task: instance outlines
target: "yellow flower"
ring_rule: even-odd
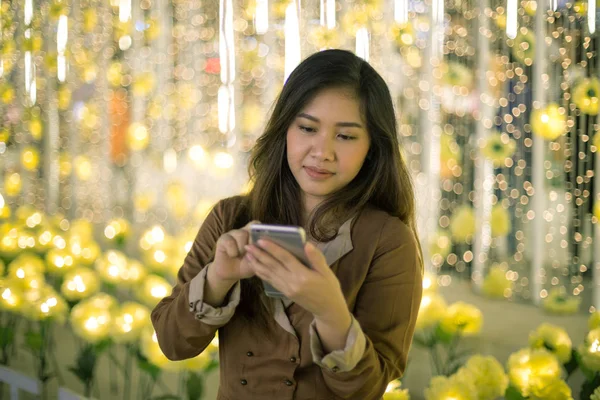
[[[121,82],[122,74],[122,66],[120,62],[115,62],[111,63],[107,70],[106,75],[107,73],[107,81],[113,86],[119,86]]]
[[[143,150],[148,147],[150,137],[148,130],[145,125],[137,122],[131,124],[127,131],[127,144],[130,149],[134,151],[139,151]]]
[[[64,278],[61,288],[61,292],[66,299],[70,301],[78,301],[87,298],[99,291],[99,280],[95,272],[88,268],[80,267],[67,273]]]
[[[99,258],[100,254],[100,248],[98,244],[94,241],[82,242],[79,238],[75,238],[71,237],[69,242],[69,246],[70,250],[75,258],[76,262],[82,264],[89,266],[93,265],[95,261]]]
[[[41,140],[43,133],[43,125],[39,118],[33,118],[29,121],[28,125],[29,131],[32,136],[35,140]]]
[[[414,28],[411,22],[406,22],[404,23],[397,23],[393,24],[391,30],[391,34],[396,44],[400,48],[406,46],[410,46],[416,43],[416,36]]]
[[[570,361],[572,353],[572,345],[570,337],[565,330],[558,326],[547,323],[543,323],[534,331],[529,334],[529,343],[531,348],[543,348],[547,349],[556,355],[559,361],[564,364]]]
[[[9,264],[7,278],[21,289],[23,290],[40,288],[45,282],[43,274],[45,269],[43,261],[38,257],[28,253],[24,253],[19,256]]]
[[[534,349],[524,348],[510,355],[507,363],[507,367],[510,383],[525,397],[529,396],[533,387],[549,383],[560,378],[561,372],[561,367],[556,357],[551,353],[544,349]]]
[[[92,301],[86,300],[74,306],[71,311],[70,320],[74,333],[78,336],[90,343],[95,343],[109,337],[112,320],[110,309],[102,307]]]
[[[15,97],[15,92],[13,87],[6,83],[0,86],[0,98],[4,104],[11,104],[13,101]]]
[[[589,369],[595,372],[600,371],[600,328],[596,328],[588,333],[583,343],[578,347],[578,351],[581,357],[581,362]]]
[[[490,267],[490,269],[484,280],[482,286],[482,293],[493,298],[507,298],[512,295],[513,281],[507,278],[506,273],[506,267],[501,264],[495,264]]]
[[[87,242],[88,241],[93,240],[93,226],[91,222],[87,220],[83,219],[76,219],[71,222],[70,231],[71,237],[76,237],[83,241]]]
[[[588,319],[588,326],[589,330],[593,330],[597,328],[600,328],[600,311],[594,311],[596,312],[592,313]]]
[[[451,218],[450,229],[453,239],[459,242],[469,242],[474,234],[475,228],[475,217],[472,207],[465,205],[454,210],[454,212]]]
[[[422,283],[423,289],[423,293],[428,293],[437,292],[438,288],[438,284],[437,279],[435,275],[429,272],[425,272],[423,278]]]
[[[163,240],[154,244],[147,250],[143,251],[143,261],[151,270],[158,272],[169,272],[172,268],[173,264],[177,264],[176,259],[176,252],[174,240],[171,236],[165,236]]]
[[[425,293],[422,297],[419,311],[416,323],[416,330],[420,331],[426,329],[435,325],[446,315],[447,305],[443,297],[435,293]]]
[[[123,275],[123,282],[124,284],[133,286],[139,284],[147,276],[147,272],[145,267],[138,261],[130,259],[126,270]]]
[[[8,141],[11,136],[11,131],[7,128],[0,128],[0,142],[4,143],[8,142]]]
[[[115,250],[109,250],[95,262],[95,269],[104,281],[113,284],[117,284],[121,283],[127,273],[128,267],[128,258],[122,253]]]
[[[493,163],[494,167],[501,167],[506,165],[506,160],[511,157],[512,157],[516,149],[516,142],[512,139],[510,139],[508,135],[504,133],[503,134],[495,133],[485,140],[484,144],[481,150],[482,154]]]
[[[48,273],[55,275],[62,275],[66,272],[70,270],[74,267],[74,258],[70,251],[66,249],[52,249],[46,254],[47,267]]]
[[[12,282],[10,280],[0,279],[0,309],[14,312],[20,310],[23,303],[23,292],[18,284],[17,286]]]
[[[86,8],[83,12],[83,28],[84,32],[89,33],[91,33],[96,25],[97,25],[97,12],[95,9],[91,8]]]
[[[599,98],[600,96],[600,80],[596,77],[591,78],[586,78],[577,84],[573,91],[573,101],[578,108],[584,113],[591,115],[597,115],[599,110],[600,104]]]
[[[160,349],[155,331],[150,327],[143,330],[141,336],[141,345],[140,350],[142,355],[152,364],[160,368],[164,368],[168,370],[179,370],[180,364],[169,360]]]
[[[309,36],[309,42],[319,49],[335,48],[339,47],[340,40],[338,31],[335,29],[329,29],[324,26],[319,26],[312,30]]]
[[[543,301],[543,308],[550,313],[559,314],[575,314],[579,309],[581,298],[577,296],[569,296],[563,286],[559,288],[555,288],[550,291],[547,297]]]
[[[449,377],[441,376],[432,377],[429,388],[425,389],[425,400],[447,400],[451,399],[458,400],[478,400],[477,389],[473,381],[463,374],[456,374]]]
[[[25,316],[33,320],[44,320],[49,319],[56,320],[61,323],[65,320],[68,310],[66,303],[50,285],[43,284],[38,288],[33,288],[29,289],[24,292],[24,303],[23,312]]]
[[[537,8],[537,1],[535,0],[524,0],[522,4],[525,11],[529,16],[535,16],[535,15]]]
[[[450,252],[452,244],[449,232],[443,230],[439,230],[433,234],[430,240],[429,250],[430,252],[430,257],[434,260],[436,264],[440,265]]]
[[[104,234],[106,238],[110,240],[118,243],[122,243],[126,240],[130,233],[130,225],[128,221],[122,218],[110,220],[104,230]]]
[[[106,309],[112,313],[117,311],[118,305],[118,301],[112,296],[102,292],[100,292],[85,300],[85,303],[89,304],[94,307],[99,308]]]
[[[369,20],[369,15],[365,12],[361,10],[351,10],[346,12],[343,16],[341,25],[346,34],[354,37],[359,29],[363,28],[368,26]]]
[[[600,387],[596,388],[590,397],[590,400],[600,400]]]
[[[512,46],[512,53],[515,58],[522,63],[528,66],[531,66],[533,62],[535,51],[535,37],[533,33],[525,27],[521,27],[518,33],[513,42]]]
[[[161,32],[159,20],[155,18],[150,18],[146,21],[148,27],[145,29],[144,34],[146,38],[146,40],[151,41],[152,41],[158,38]]]
[[[410,400],[410,396],[407,389],[401,389],[401,382],[397,380],[389,383],[383,396],[383,400]]]
[[[563,379],[555,379],[550,381],[536,381],[534,385],[532,385],[530,399],[535,400],[573,400],[571,389]]]
[[[531,114],[531,118],[530,123],[533,134],[541,137],[547,140],[555,140],[566,132],[567,124],[566,126],[567,116],[564,108],[555,103],[552,103],[541,109],[535,109]]]
[[[508,377],[505,373],[503,366],[492,356],[473,355],[467,362],[457,373],[467,375],[464,380],[470,379],[476,388],[477,392],[477,398],[480,400],[492,400],[503,396],[508,385]]]
[[[21,177],[19,173],[14,173],[5,175],[4,190],[7,196],[13,197],[16,196],[21,192],[22,186],[22,182]]]
[[[441,65],[442,81],[447,85],[454,87],[464,88],[471,89],[473,85],[474,78],[472,70],[463,64],[458,62],[449,62]]]
[[[70,89],[66,86],[61,86],[63,87],[60,87],[57,93],[58,99],[58,106],[59,110],[63,110],[63,111],[68,109],[71,103],[72,93]]]
[[[440,321],[440,326],[444,332],[451,334],[457,334],[467,336],[478,334],[480,332],[483,321],[483,317],[481,312],[476,306],[459,301],[449,306],[446,313]]]
[[[135,77],[132,88],[134,95],[139,96],[147,96],[153,89],[155,85],[155,79],[153,74],[149,72],[145,72],[140,74]]]
[[[509,211],[501,204],[495,204],[492,209],[490,218],[491,232],[492,237],[501,237],[505,236],[509,234],[512,228]]]
[[[122,304],[119,310],[113,315],[112,332],[113,339],[118,343],[127,343],[138,340],[141,334],[142,329],[150,325],[150,311],[147,307],[135,302],[127,302]]]
[[[91,162],[87,156],[83,155],[77,155],[74,160],[75,172],[78,178],[83,181],[87,181],[91,178],[93,170]]]
[[[593,214],[596,219],[596,223],[598,221],[600,221],[600,201],[597,200],[594,204],[593,210]],[[598,134],[595,136],[600,138],[600,135]]]
[[[11,214],[11,210],[7,203],[5,204],[0,206],[0,219],[4,219],[6,220],[10,218]]]
[[[136,289],[136,296],[143,304],[153,308],[158,302],[171,293],[172,287],[165,279],[157,275],[148,275],[140,285]]]

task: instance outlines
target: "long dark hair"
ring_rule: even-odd
[[[278,98],[263,134],[257,141],[250,158],[249,174],[254,186],[247,197],[249,218],[266,223],[301,225],[303,208],[300,189],[287,163],[286,146],[286,131],[304,107],[321,91],[328,88],[342,88],[351,90],[359,101],[370,138],[370,148],[363,166],[353,181],[320,204],[309,217],[307,231],[311,237],[319,241],[328,241],[334,238],[339,227],[335,221],[343,222],[369,204],[385,211],[403,221],[416,233],[415,202],[412,180],[407,166],[400,153],[395,115],[391,96],[385,81],[367,62],[350,52],[342,50],[325,50],[309,56],[291,73]],[[264,298],[261,282],[257,277],[242,282],[242,293],[241,312],[264,327],[272,311]]]

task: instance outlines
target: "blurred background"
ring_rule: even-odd
[[[319,0],[0,0],[0,351],[0,375],[5,397],[14,388],[45,398],[161,398],[214,399],[218,386],[218,338],[204,354],[189,362],[170,363],[159,350],[148,314],[161,297],[169,294],[177,272],[205,216],[220,198],[248,192],[247,157],[287,76],[304,57],[327,48],[347,48],[371,63],[389,84],[397,112],[401,150],[413,174],[419,208],[418,226],[426,261],[425,293],[406,377],[390,384],[385,399],[600,398],[600,352],[600,157],[600,54],[600,2],[593,0],[570,2],[562,0]]]

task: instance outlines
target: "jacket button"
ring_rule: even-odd
[[[245,354],[249,357],[252,357],[254,355],[253,352],[249,351]]]
[[[291,361],[289,362],[296,363],[297,360],[296,357],[291,357],[290,360]]]
[[[243,379],[239,382],[243,385],[247,385],[247,381],[244,379]]]
[[[289,380],[285,380],[284,383],[288,386],[292,386],[293,384],[293,382]]]

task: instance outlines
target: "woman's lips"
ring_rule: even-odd
[[[306,172],[311,178],[316,179],[325,179],[330,177],[335,174],[334,173],[327,170],[320,169],[312,167],[309,167],[305,166],[304,168]]]

